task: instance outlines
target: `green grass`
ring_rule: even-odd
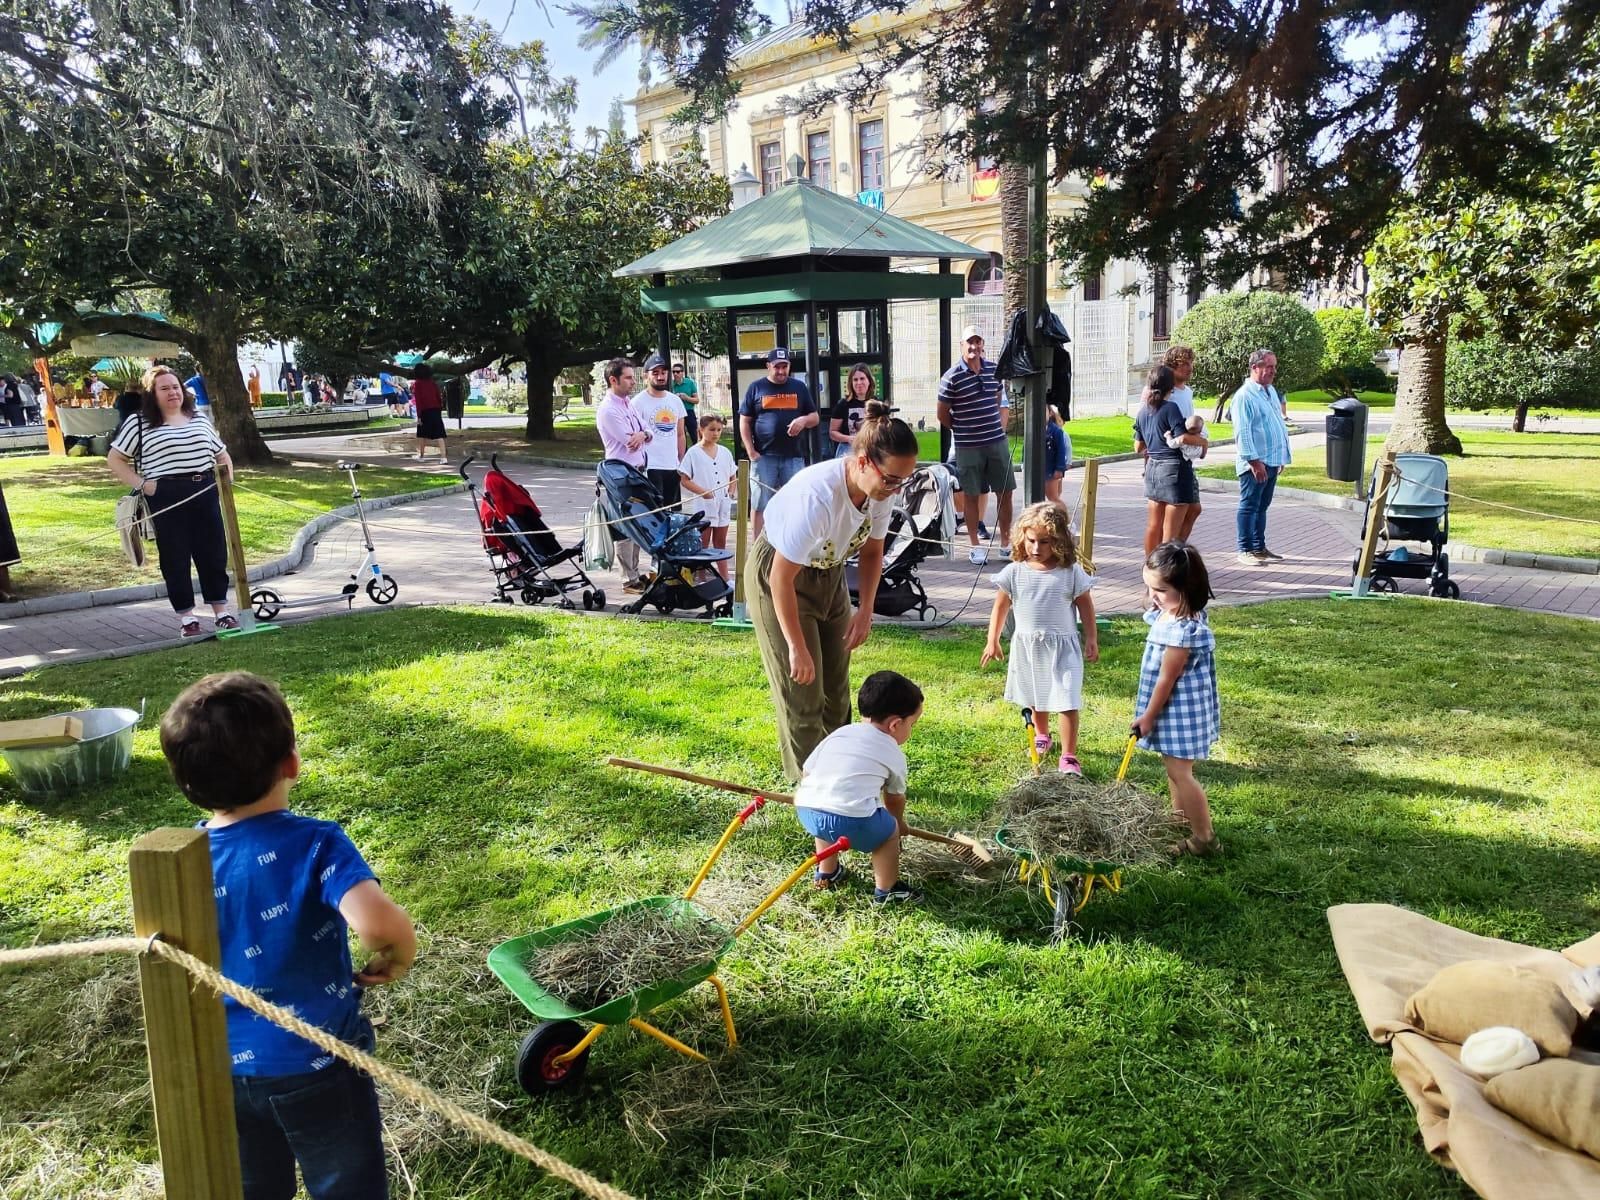
[[[1291,409],[1325,411],[1327,405],[1339,397],[1322,389],[1305,389],[1287,393],[1285,397]],[[1584,408],[1553,406],[1539,406],[1529,409],[1530,429],[1537,431],[1539,417],[1556,418],[1567,417],[1600,419],[1600,409],[1593,407]],[[1395,403],[1395,392],[1361,391],[1355,396],[1374,409],[1392,410]],[[1450,409],[1450,415],[1480,415],[1511,416],[1515,410],[1510,408],[1486,408],[1470,410]]]
[[[116,535],[100,536],[113,529],[113,506],[126,489],[111,477],[104,459],[50,457],[39,454],[0,457],[0,479],[23,559],[11,571],[13,590],[26,597],[160,581],[153,550],[144,570],[127,563]],[[257,563],[286,552],[297,530],[321,512],[351,504],[348,477],[328,464],[298,463],[265,469],[241,468],[236,500],[247,561]],[[443,476],[387,469],[364,469],[360,475],[363,495],[373,497],[423,490],[452,480]]]
[[[1327,405],[1340,397],[1323,389],[1314,388],[1287,392],[1284,396],[1289,408],[1325,410]],[[1368,391],[1360,391],[1355,397],[1372,408],[1383,409],[1393,409],[1395,401],[1394,392]]]
[[[1600,558],[1600,524],[1593,523],[1600,512],[1600,434],[1518,434],[1494,431],[1458,430],[1466,455],[1448,458],[1451,492],[1450,539],[1475,546]],[[1353,485],[1327,479],[1321,448],[1305,455],[1280,478],[1283,486],[1351,496]],[[1511,505],[1544,513],[1584,519],[1588,524],[1508,511],[1493,504]],[[1380,452],[1384,438],[1369,438],[1368,471]],[[1232,464],[1202,469],[1202,474],[1233,478]]]
[[[1075,419],[1066,423],[1064,428],[1071,439],[1071,455],[1075,459],[1132,453],[1133,449],[1132,419],[1125,416],[1103,416]],[[939,430],[935,428],[918,432],[919,458],[934,461],[939,461]],[[1208,419],[1207,436],[1214,440],[1232,437],[1231,423],[1209,423],[1209,412],[1202,412]],[[1010,440],[1012,461],[1021,464],[1022,438],[1014,435]]]
[[[1600,924],[1599,708],[1576,703],[1600,672],[1600,628],[1586,622],[1403,599],[1379,604],[1283,603],[1215,612],[1226,728],[1218,759],[1199,768],[1229,851],[1220,861],[1131,874],[1122,894],[1093,898],[1076,941],[1051,949],[1041,901],[1013,882],[984,886],[927,878],[925,907],[880,913],[860,890],[785,898],[723,964],[742,1044],[708,1071],[626,1030],[599,1039],[580,1095],[549,1103],[522,1098],[511,1075],[516,1044],[534,1022],[482,966],[497,941],[645,894],[680,891],[739,803],[732,797],[599,765],[612,752],[756,783],[778,782],[767,688],[748,636],[688,625],[589,620],[546,613],[432,610],[339,617],[267,637],[35,673],[0,691],[0,719],[147,698],[153,715],[201,673],[240,666],[277,677],[296,711],[305,766],[295,806],[342,823],[422,929],[423,957],[409,980],[374,994],[381,1054],[536,1142],[642,1197],[1356,1197],[1466,1200],[1469,1189],[1428,1160],[1384,1049],[1368,1041],[1328,939],[1324,907],[1346,901],[1394,902],[1479,933],[1559,948]],[[0,1078],[0,1171],[17,1199],[89,1194],[128,1200],[155,1153],[131,963],[117,960],[11,972],[0,989],[0,1019],[8,1033]],[[151,719],[137,734],[134,766],[115,785],[54,800],[24,801],[0,771],[0,942],[19,944],[126,931],[125,852],[142,831],[196,819],[168,781]],[[852,677],[892,665],[922,682],[930,699],[909,749],[913,816],[930,828],[970,828],[1025,764],[1021,727],[995,672],[977,670],[982,632],[878,630],[858,657]],[[525,1164],[451,1136],[389,1099],[386,1113],[411,1194],[479,1200],[570,1196]],[[1093,776],[1113,772],[1130,710],[1144,627],[1118,618],[1087,681],[1083,753]],[[756,819],[715,874],[714,896],[772,885],[808,852],[791,814],[780,808]],[[711,993],[702,988],[655,1014],[656,1024],[707,1049],[720,1039]],[[698,1107],[630,1138],[625,1123],[664,1090]],[[1160,763],[1139,755],[1133,777],[1162,789]]]

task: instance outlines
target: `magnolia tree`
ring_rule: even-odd
[[[1313,385],[1321,375],[1325,339],[1313,314],[1296,301],[1275,292],[1259,291],[1247,293],[1230,293],[1204,299],[1188,311],[1171,334],[1173,344],[1191,346],[1195,351],[1195,368],[1191,383],[1198,395],[1230,396],[1248,376],[1248,356],[1257,349],[1271,349],[1277,357],[1278,369],[1275,385],[1282,393]]]

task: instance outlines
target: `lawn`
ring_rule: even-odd
[[[1600,924],[1600,814],[1592,800],[1600,758],[1600,708],[1576,703],[1600,672],[1600,627],[1494,609],[1404,599],[1382,604],[1281,603],[1216,612],[1226,733],[1217,760],[1201,768],[1228,852],[1220,861],[1132,874],[1122,894],[1092,900],[1077,940],[1050,948],[1042,904],[1017,885],[922,878],[929,898],[919,910],[874,911],[861,890],[784,899],[724,963],[742,1046],[703,1068],[634,1033],[611,1031],[597,1043],[579,1095],[537,1104],[517,1092],[511,1063],[531,1019],[482,966],[497,941],[641,895],[681,890],[739,802],[732,797],[600,765],[613,752],[762,784],[778,781],[768,695],[748,635],[693,626],[480,610],[421,610],[339,617],[265,637],[36,673],[0,690],[0,719],[147,698],[153,715],[200,673],[240,666],[279,678],[297,714],[306,769],[294,797],[301,811],[341,821],[422,929],[423,957],[408,981],[373,994],[382,1056],[639,1197],[896,1197],[1469,1197],[1468,1188],[1428,1160],[1384,1049],[1368,1042],[1328,940],[1324,907],[1344,901],[1390,901],[1484,934],[1561,947]],[[133,1200],[155,1154],[131,963],[102,961],[11,973],[0,993],[0,1019],[9,1034],[0,1075],[0,1170],[16,1200],[72,1195]],[[141,832],[196,820],[167,778],[151,719],[138,733],[134,767],[112,788],[26,803],[0,772],[0,943],[19,944],[126,931],[125,851]],[[1001,701],[1001,674],[977,670],[982,632],[878,630],[858,657],[853,676],[893,665],[925,685],[928,709],[910,744],[912,815],[933,828],[970,828],[1025,763],[1017,712]],[[387,1099],[399,1195],[505,1200],[570,1196],[524,1163],[468,1143]],[[1136,680],[1143,624],[1118,618],[1087,681],[1084,754],[1092,775],[1114,770]],[[783,808],[760,815],[717,871],[707,901],[723,913],[800,862],[809,842]],[[701,988],[655,1015],[664,1029],[708,1050],[720,1039],[712,993]],[[1133,776],[1161,788],[1159,762],[1141,754]]]
[[[1326,406],[1339,397],[1322,389],[1306,389],[1287,393],[1285,397],[1290,409],[1326,411]],[[1600,409],[1593,407],[1585,408],[1538,406],[1530,409],[1529,417],[1535,429],[1541,418],[1575,417],[1580,418],[1600,418]],[[1395,392],[1361,391],[1355,396],[1373,409],[1393,410],[1395,402]],[[1508,408],[1450,409],[1449,415],[1475,415],[1512,416],[1515,410]]]
[[[146,568],[134,568],[125,557],[113,529],[113,503],[127,490],[111,478],[104,459],[52,457],[37,455],[0,457],[0,480],[24,561],[11,571],[13,590],[26,597],[160,581],[152,546]],[[351,504],[348,476],[325,463],[293,463],[265,469],[241,468],[236,501],[247,560],[254,564],[280,555],[288,549],[295,533],[318,513]],[[372,497],[418,491],[459,480],[434,473],[368,468],[360,473],[363,495]]]
[[[1600,506],[1600,434],[1517,434],[1495,431],[1457,430],[1466,452],[1463,457],[1449,457],[1450,489],[1455,492],[1450,509],[1450,539],[1475,546],[1600,558],[1600,524],[1595,523]],[[1351,496],[1353,485],[1327,479],[1323,452],[1319,449],[1301,457],[1280,479],[1284,486]],[[1509,511],[1493,504],[1511,505],[1580,520],[1566,521]],[[1370,438],[1367,459],[1369,473],[1379,454],[1384,438]],[[1232,478],[1232,465],[1204,468],[1203,474]]]
[[[1063,426],[1072,442],[1071,453],[1074,459],[1081,459],[1131,453],[1133,449],[1132,419],[1123,415],[1074,419]],[[928,461],[939,461],[939,430],[935,428],[918,432],[919,457]],[[1207,436],[1213,440],[1232,437],[1232,426],[1228,423],[1210,423],[1208,412],[1201,413],[1208,418]],[[1022,459],[1022,437],[1014,435],[1010,440],[1011,459],[1020,466]]]

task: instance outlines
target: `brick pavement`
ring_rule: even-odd
[[[1193,538],[1210,565],[1219,603],[1244,603],[1277,598],[1319,596],[1348,585],[1361,516],[1280,495],[1270,511],[1269,541],[1286,559],[1268,566],[1244,567],[1235,562],[1233,544],[1234,495],[1207,491]],[[452,495],[385,510],[371,518],[380,559],[401,586],[397,605],[483,602],[492,597],[492,580],[466,496]],[[165,599],[0,620],[0,676],[97,654],[130,653],[177,644],[176,623]],[[1108,613],[1137,611],[1143,604],[1140,582],[1144,505],[1137,463],[1111,464],[1103,470],[1094,558],[1100,580],[1095,593],[1098,610]],[[1600,578],[1476,563],[1451,567],[1465,600],[1600,619]],[[920,570],[941,621],[985,622],[993,597],[987,576],[999,566],[1004,554],[997,547],[987,568],[969,565],[963,545],[954,560],[931,559]],[[287,599],[337,592],[361,557],[358,526],[345,521],[324,533],[301,568],[268,583]],[[541,466],[508,465],[508,471],[531,491],[565,543],[575,541],[594,492],[588,472]],[[339,614],[345,606],[339,602],[282,614],[280,624]],[[623,596],[620,576],[611,571],[600,578],[613,613]],[[330,439],[327,456],[362,454],[359,441]],[[1081,475],[1070,474],[1064,495],[1075,501]],[[1422,583],[1406,581],[1405,591],[1421,591]],[[354,607],[374,607],[362,594]]]

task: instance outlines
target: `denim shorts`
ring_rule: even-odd
[[[752,500],[754,512],[763,511],[775,492],[790,481],[806,464],[802,457],[764,454],[752,464],[757,480]]]
[[[802,827],[814,837],[832,841],[842,836],[849,838],[850,849],[869,852],[879,847],[898,832],[898,822],[886,808],[880,807],[869,817],[852,817],[812,808],[797,806],[795,812]]]

